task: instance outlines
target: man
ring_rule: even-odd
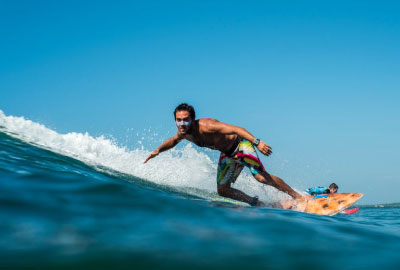
[[[243,128],[221,122],[215,119],[206,118],[195,120],[195,111],[193,107],[185,103],[181,103],[174,111],[175,122],[178,129],[176,135],[168,139],[149,155],[144,162],[145,163],[152,158],[156,157],[160,153],[174,147],[183,139],[190,141],[199,146],[217,150],[221,152],[218,165],[217,178],[217,190],[219,195],[248,203],[253,206],[260,206],[265,205],[256,197],[252,197],[239,190],[232,188],[231,184],[235,182],[244,166],[248,167],[256,180],[264,184],[270,185],[288,194],[296,199],[303,196],[296,192],[281,179],[278,177],[270,174],[266,171],[258,157],[254,145],[262,153],[267,156],[272,155],[272,150],[270,146],[255,137]]]

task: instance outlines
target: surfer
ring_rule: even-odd
[[[334,183],[332,183],[328,186],[330,187],[322,187],[320,186],[312,188],[308,188],[306,191],[308,194],[313,195],[326,194],[330,194],[337,193],[338,189],[338,185]]]
[[[194,108],[186,103],[182,103],[176,107],[174,111],[175,123],[178,129],[176,135],[168,139],[156,149],[145,159],[144,163],[155,157],[160,153],[175,147],[181,140],[185,139],[199,146],[217,150],[221,152],[219,159],[217,173],[217,190],[219,195],[247,203],[253,206],[262,206],[265,204],[257,199],[259,197],[252,197],[239,190],[232,188],[230,184],[234,183],[241,172],[244,166],[248,167],[256,180],[264,184],[272,186],[296,199],[302,197],[300,194],[295,191],[280,178],[267,172],[258,157],[255,147],[262,153],[267,156],[272,155],[272,148],[266,143],[255,137],[244,128],[227,124],[211,118],[204,118],[196,120]]]

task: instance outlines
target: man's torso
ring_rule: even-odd
[[[218,150],[222,152],[227,153],[232,147],[235,142],[237,135],[235,134],[224,134],[217,132],[212,132],[207,128],[207,124],[211,121],[217,121],[213,119],[206,118],[202,119],[196,120],[196,124],[190,134],[184,134],[183,138],[188,140],[201,147],[206,147],[212,149]]]

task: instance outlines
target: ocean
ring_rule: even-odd
[[[217,197],[215,182],[216,165],[206,153],[198,151],[189,144],[182,149],[164,153],[144,166],[143,161],[149,152],[142,148],[130,150],[105,137],[92,137],[88,134],[75,133],[61,134],[42,125],[20,117],[7,116],[0,110],[0,269],[7,269],[361,269],[400,269],[400,208],[398,204],[388,205],[359,205],[360,210],[353,215],[320,216],[279,209],[249,207],[214,201]],[[267,187],[258,185],[249,175],[242,174],[235,185],[250,194],[258,194],[262,200],[277,200],[286,196]]]

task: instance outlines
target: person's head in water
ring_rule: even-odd
[[[190,105],[186,103],[182,103],[176,107],[174,111],[174,114],[175,122],[177,126],[179,133],[184,134],[188,133],[190,130],[192,125],[195,120],[195,112],[194,108]]]
[[[337,184],[333,183],[332,184],[331,183],[329,187],[330,193],[336,193],[338,191],[338,187]]]

